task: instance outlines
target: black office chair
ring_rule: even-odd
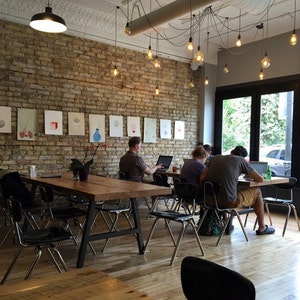
[[[256,292],[254,284],[247,278],[235,271],[207,260],[195,257],[186,257],[182,260],[181,269],[181,280],[183,292],[187,300],[197,300],[201,299],[218,300],[255,300]]]
[[[39,260],[42,254],[42,249],[46,248],[48,252],[58,271],[62,273],[62,271],[55,257],[55,253],[65,271],[68,270],[67,266],[58,250],[55,245],[56,244],[62,241],[71,239],[72,235],[66,230],[59,226],[54,226],[41,229],[37,229],[23,232],[21,228],[23,219],[23,213],[22,206],[20,202],[12,198],[8,200],[10,210],[12,225],[14,228],[14,232],[17,236],[18,241],[21,247],[14,258],[2,279],[0,285],[4,284],[18,258],[25,247],[35,247],[36,255],[28,271],[25,276],[24,280],[28,279],[31,273],[35,267]]]
[[[274,185],[275,189],[276,189],[274,197],[264,197],[263,199],[266,209],[270,221],[270,225],[272,225],[272,221],[269,209],[269,205],[274,206],[279,206],[286,207],[287,209],[286,217],[283,229],[282,236],[284,236],[292,208],[294,213],[294,214],[298,227],[299,232],[300,230],[300,226],[297,211],[294,204],[293,203],[293,196],[294,188],[297,182],[297,178],[293,177],[289,177],[289,183],[278,184]],[[255,221],[255,227],[256,225],[257,221],[256,223]]]
[[[213,210],[218,218],[225,213],[229,214],[225,221],[223,229],[217,241],[216,245],[217,247],[224,234],[228,225],[232,220],[235,215],[237,217],[245,237],[246,241],[248,241],[248,237],[241,219],[240,216],[239,209],[237,208],[220,207],[217,200],[217,195],[220,191],[221,187],[220,183],[216,182],[211,182],[207,181],[203,183],[204,195],[204,212],[201,217],[198,224],[198,228],[200,228],[209,210]],[[242,213],[252,212],[254,208],[242,208]]]
[[[185,233],[188,226],[190,225],[191,227],[202,254],[204,257],[204,250],[201,243],[197,230],[197,226],[194,221],[192,214],[186,212],[182,212],[173,210],[168,210],[164,211],[153,211],[149,214],[155,217],[155,219],[151,229],[145,246],[144,252],[146,252],[147,247],[148,247],[154,231],[157,224],[158,220],[163,219],[167,227],[175,247],[170,263],[171,266],[175,258],[179,249],[182,239]],[[198,194],[199,190],[199,186],[195,184],[187,183],[176,183],[175,186],[175,194],[177,195],[179,202],[183,202],[185,198],[196,198]],[[176,222],[181,224],[181,230],[178,237],[177,241],[175,241],[170,225],[171,222]]]

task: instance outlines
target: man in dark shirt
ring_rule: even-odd
[[[264,180],[262,176],[253,169],[245,159],[248,154],[246,149],[242,146],[238,146],[232,150],[230,155],[216,155],[202,174],[201,179],[203,181],[219,182],[221,185],[221,189],[217,197],[218,203],[223,206],[228,207],[241,207],[252,206],[257,216],[259,228],[256,232],[258,235],[271,234],[275,232],[274,228],[265,224],[264,219],[264,205],[260,188],[259,187],[245,188],[238,187],[238,178],[242,173],[251,178],[255,181],[260,182]]]
[[[119,170],[129,175],[129,179],[133,181],[142,182],[143,180],[144,174],[151,175],[155,173],[158,169],[162,168],[162,165],[159,165],[152,167],[147,166],[143,159],[139,154],[141,147],[141,140],[139,136],[130,138],[128,143],[129,149],[124,156],[121,157],[119,164]]]

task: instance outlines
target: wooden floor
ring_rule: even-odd
[[[247,232],[250,240],[246,242],[238,223],[234,219],[235,231],[229,236],[225,236],[218,247],[215,246],[216,237],[200,237],[206,253],[205,258],[235,270],[247,277],[253,282],[256,288],[257,300],[300,299],[300,235],[293,217],[290,219],[285,237],[281,236],[284,219],[282,215],[274,215],[273,224],[276,229],[276,234],[267,236],[257,236],[252,229],[255,216],[253,213],[249,218],[247,225]],[[148,294],[151,298],[161,300],[172,299],[176,300],[185,299],[181,289],[180,270],[181,261],[186,256],[200,256],[200,251],[192,234],[188,232],[184,238],[173,266],[168,266],[174,247],[163,222],[158,225],[148,249],[144,256],[138,253],[134,237],[121,237],[110,240],[105,252],[101,252],[103,241],[92,242],[98,254],[94,256],[89,249],[84,266],[91,266],[103,271],[128,283],[137,289]],[[6,283],[10,284],[22,280],[31,262],[32,252],[25,250],[16,265]],[[0,277],[4,273],[16,251],[16,246],[12,243],[11,235],[0,250],[1,259],[0,264]],[[75,269],[78,248],[70,240],[60,245],[61,252],[70,269]],[[33,272],[32,277],[42,276],[46,274],[58,274],[53,264],[47,264],[48,257],[46,252]],[[144,207],[140,207],[144,238],[146,240],[153,218],[146,220],[148,210]],[[1,239],[6,229],[2,228],[0,232]],[[103,225],[98,222],[98,230]],[[199,283],[199,293],[201,293],[201,283]],[[178,231],[175,225],[174,232]]]

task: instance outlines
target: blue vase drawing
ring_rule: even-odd
[[[96,142],[100,142],[101,138],[101,136],[99,132],[99,130],[97,127],[93,135],[93,140]]]

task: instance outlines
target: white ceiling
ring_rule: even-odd
[[[164,14],[166,18],[163,24],[157,25],[152,29],[136,35],[128,36],[124,32],[129,10],[129,19],[133,21],[149,13],[159,12],[159,8],[177,1],[171,0],[49,0],[50,5],[54,14],[61,16],[65,21],[68,28],[65,34],[76,36],[111,44],[139,51],[145,53],[150,43],[150,32],[152,49],[156,50],[158,45],[159,56],[167,57],[179,61],[189,62],[193,54],[185,48],[190,35],[190,1],[184,0],[186,4],[188,13],[177,13],[176,19],[168,20],[169,13]],[[201,18],[200,42],[201,50],[206,54],[208,48],[208,63],[217,64],[217,51],[228,47],[233,47],[240,31],[243,43],[244,44],[283,33],[292,32],[294,24],[294,0],[224,0],[220,1],[198,0],[191,0],[197,9],[192,9],[194,24],[198,23],[199,15],[204,15],[207,7],[211,6],[213,14],[209,14],[209,24],[207,15]],[[27,25],[34,14],[44,12],[48,2],[47,0],[0,0],[0,19],[11,21]],[[194,42],[197,49],[198,43],[199,29],[195,27]],[[264,30],[258,30],[255,26],[264,22]],[[299,28],[300,16],[296,16],[296,28]],[[237,54],[243,52],[243,47],[234,50]],[[300,6],[300,0],[296,0],[298,11]],[[207,43],[207,34],[209,30],[209,43]],[[228,17],[228,24],[225,18]],[[116,10],[116,6],[121,7]],[[241,11],[241,19],[239,17]]]

